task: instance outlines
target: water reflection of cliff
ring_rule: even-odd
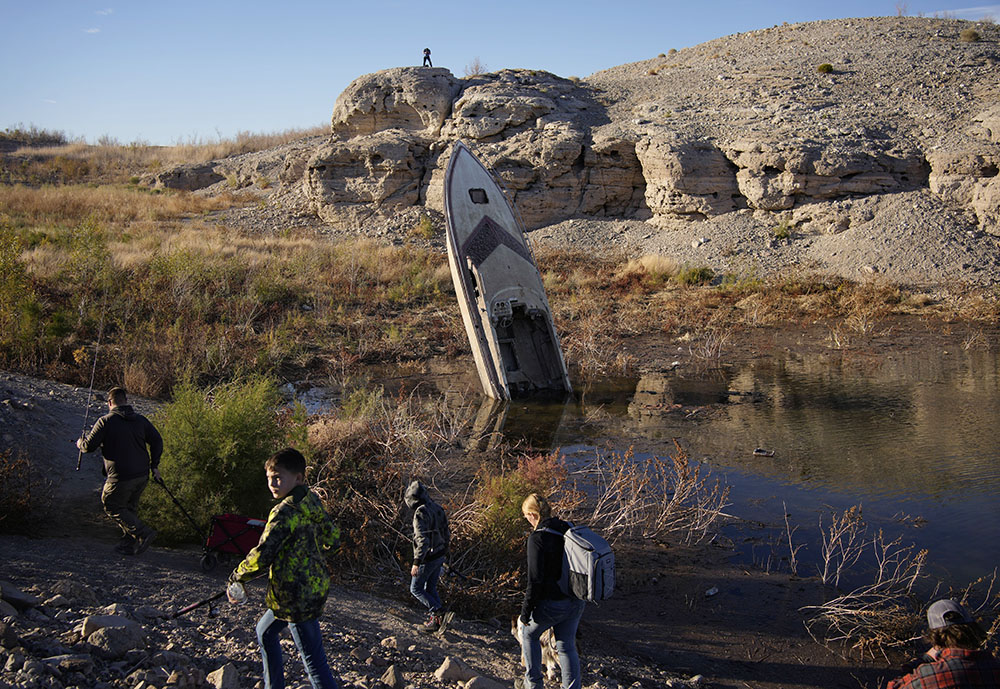
[[[650,452],[673,436],[682,436],[698,457],[707,456],[713,463],[747,469],[787,481],[817,483],[848,491],[900,493],[951,493],[959,486],[976,491],[993,490],[1000,482],[1000,441],[993,428],[1000,415],[1000,359],[995,352],[904,351],[891,356],[867,357],[837,352],[827,356],[797,357],[753,362],[743,367],[694,381],[672,374],[649,375],[640,380],[630,407],[626,431],[644,439]],[[724,401],[701,419],[677,413],[677,408],[707,401],[711,396]],[[775,450],[774,458],[753,457],[752,450],[759,447]]]

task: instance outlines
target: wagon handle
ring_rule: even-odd
[[[164,489],[173,502],[192,525],[201,539],[206,540],[203,536],[203,532],[197,523],[176,497],[169,489],[162,478],[158,480],[154,475],[153,481]]]

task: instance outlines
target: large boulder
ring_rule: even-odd
[[[453,101],[459,90],[459,83],[448,69],[401,67],[382,71],[360,77],[350,84],[336,100],[331,121],[333,135],[341,139],[370,135],[387,130],[395,130],[435,137],[451,112]]]
[[[654,215],[690,216],[699,217],[722,214],[734,210],[741,205],[740,189],[737,184],[737,169],[713,143],[705,140],[690,140],[675,136],[645,137],[637,143],[635,150],[646,183],[645,196],[646,204]]]
[[[428,147],[422,140],[401,130],[388,130],[344,140],[333,139],[321,145],[306,165],[305,183],[314,208],[320,218],[332,225],[351,228],[356,227],[373,215],[390,213],[394,208],[412,206],[418,203],[424,174]]]

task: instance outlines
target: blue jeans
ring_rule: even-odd
[[[529,623],[523,627],[521,634],[522,653],[526,663],[525,680],[525,689],[543,689],[543,673],[540,638],[545,629],[552,628],[556,641],[556,647],[562,675],[562,689],[581,689],[582,685],[579,658],[575,643],[577,629],[585,607],[585,601],[576,599],[565,599],[561,600],[542,600],[536,605]]]
[[[279,641],[280,633],[285,627],[289,627],[293,639],[302,659],[303,664],[313,689],[340,689],[340,683],[332,676],[323,647],[318,619],[301,622],[290,622],[276,618],[273,611],[268,609],[257,623],[256,630],[263,661],[264,689],[284,689],[285,685],[282,654]]]
[[[439,613],[443,606],[437,591],[437,582],[445,560],[443,556],[432,561],[419,565],[417,575],[411,578],[410,593],[426,606],[431,613]]]

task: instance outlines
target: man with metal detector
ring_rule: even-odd
[[[158,467],[163,448],[163,441],[158,431],[146,417],[137,413],[127,401],[127,391],[121,387],[114,387],[107,394],[109,413],[100,418],[86,435],[77,440],[77,446],[82,453],[92,452],[100,446],[104,459],[104,471],[106,478],[101,497],[105,512],[123,530],[123,537],[115,551],[127,555],[138,555],[145,551],[156,537],[157,532],[141,520],[137,513],[140,498],[148,482],[150,470],[155,481],[162,482]]]

